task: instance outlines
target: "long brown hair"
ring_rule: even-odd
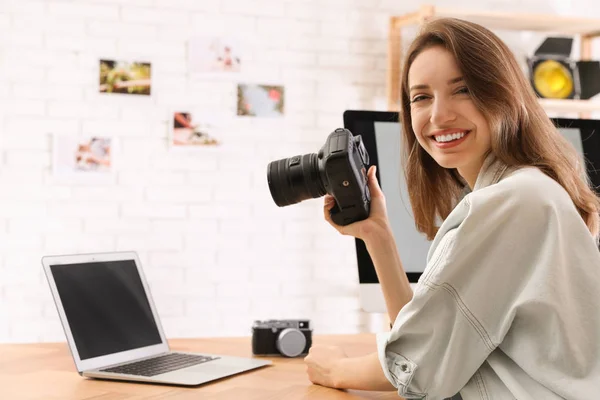
[[[446,218],[458,201],[465,185],[455,170],[442,168],[419,144],[412,128],[408,80],[408,72],[415,58],[423,51],[434,46],[442,46],[454,56],[475,105],[487,119],[492,136],[491,152],[502,162],[512,167],[535,166],[559,183],[568,193],[591,233],[598,242],[600,226],[600,199],[592,190],[589,180],[585,179],[585,166],[579,162],[579,156],[572,145],[561,135],[537,100],[536,96],[509,48],[492,32],[477,24],[453,18],[441,18],[426,23],[408,50],[402,71],[401,84],[401,116],[404,148],[403,161],[409,194],[417,229],[425,234],[431,240],[438,231],[437,220]]]

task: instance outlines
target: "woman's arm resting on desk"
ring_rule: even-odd
[[[307,372],[310,380],[315,384],[340,389],[349,389],[375,391],[396,391],[397,389],[388,381],[383,372],[378,356],[377,352],[361,357],[348,358],[340,347],[334,346],[313,345],[310,350],[308,355],[305,359],[307,366]]]

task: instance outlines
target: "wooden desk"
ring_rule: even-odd
[[[83,399],[105,400],[176,399],[246,400],[299,399],[400,399],[396,392],[341,391],[314,385],[307,378],[305,365],[302,358],[271,358],[273,365],[193,388],[88,379],[78,375],[66,343],[43,343],[39,344],[0,344],[0,399],[13,400],[29,399],[58,400]],[[191,351],[251,357],[250,337],[245,338],[179,339],[169,341],[172,350]],[[374,334],[347,335],[315,336],[313,342],[319,344],[334,344],[342,346],[349,356],[365,355],[376,350]]]

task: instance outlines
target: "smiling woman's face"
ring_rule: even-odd
[[[408,76],[410,106],[411,110],[412,127],[418,141],[427,153],[443,168],[456,168],[472,188],[483,163],[485,156],[491,147],[491,136],[488,122],[472,100],[453,55],[441,46],[434,46],[423,51],[415,59],[410,68]]]

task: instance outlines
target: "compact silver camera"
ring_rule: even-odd
[[[312,344],[312,331],[309,320],[269,320],[263,321],[257,320],[253,322],[252,331],[252,351],[254,355],[282,355],[288,357],[296,357],[303,354],[307,354]]]

